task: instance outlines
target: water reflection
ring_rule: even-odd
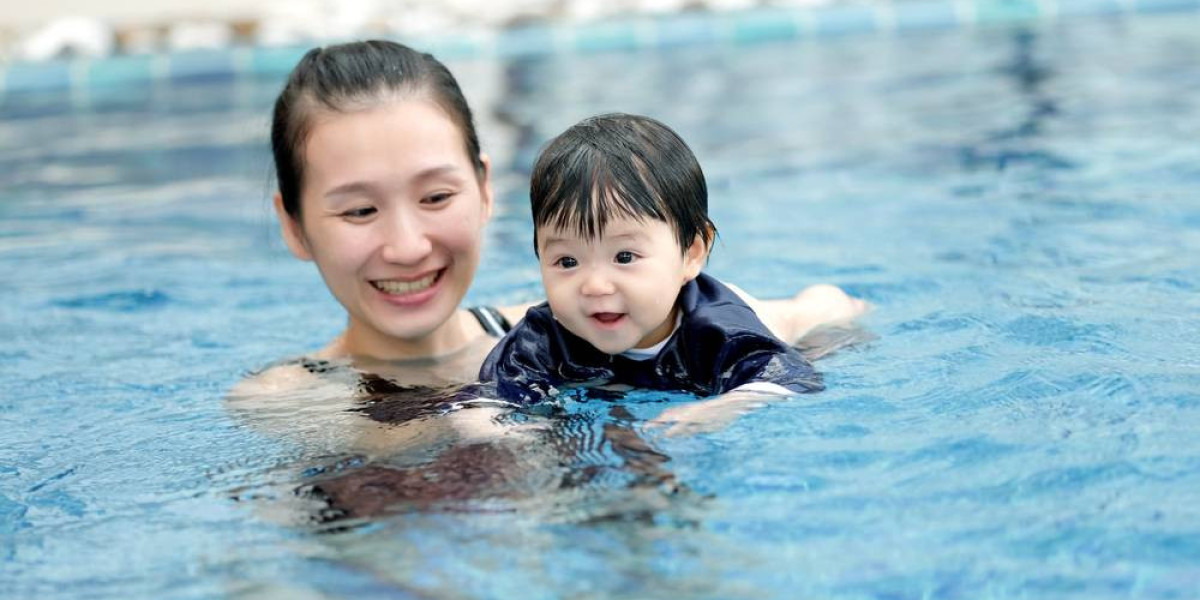
[[[1059,102],[1051,88],[1057,74],[1049,62],[1039,56],[1039,35],[1031,30],[1016,30],[1011,35],[1012,51],[1008,61],[995,68],[995,72],[1005,80],[1010,81],[1014,89],[1014,96],[1024,104],[1018,110],[1021,116],[1016,122],[986,133],[980,143],[962,148],[960,156],[962,164],[968,170],[984,169],[1002,171],[1014,167],[1034,168],[1037,172],[1074,169],[1078,166],[1075,161],[1049,148],[1045,142],[1039,143],[1053,122],[1061,116]]]
[[[520,511],[536,513],[550,521],[582,521],[602,519],[651,519],[687,492],[666,465],[671,459],[638,432],[637,421],[626,407],[606,400],[590,399],[583,393],[554,405],[489,411],[488,421],[497,428],[490,439],[455,439],[373,460],[357,455],[308,472],[313,475],[296,490],[298,495],[316,501],[312,522],[328,524],[413,511]],[[456,391],[402,386],[379,376],[366,376],[357,412],[384,426],[412,424],[438,419],[472,417],[471,411],[490,410],[455,399]]]
[[[303,360],[279,368],[293,368],[321,382],[290,397],[246,398],[244,394],[230,404],[255,428],[295,434],[310,449],[308,464],[283,468],[297,475],[267,477],[273,492],[252,486],[235,494],[238,498],[260,498],[279,505],[266,509],[270,513],[286,513],[284,521],[341,530],[392,515],[416,512],[520,512],[546,522],[576,522],[610,519],[654,520],[681,502],[698,507],[704,498],[689,491],[669,469],[670,457],[642,432],[643,423],[624,399],[609,392],[576,390],[552,402],[526,407],[465,395],[461,386],[407,384],[410,379],[360,370],[348,364]],[[638,402],[655,404],[690,398],[665,393],[639,396]],[[292,409],[280,409],[280,401],[293,403]],[[306,431],[321,431],[322,436],[307,436]],[[270,403],[273,412],[261,410]]]

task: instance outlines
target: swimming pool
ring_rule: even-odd
[[[6,597],[357,597],[1192,598],[1200,596],[1200,150],[1200,17],[1171,15],[894,36],[852,37],[741,47],[687,47],[657,52],[467,60],[451,63],[478,113],[485,147],[498,161],[499,208],[471,302],[507,303],[539,295],[524,204],[524,176],[540,142],[586,114],[612,109],[653,114],[678,129],[705,165],[721,236],[708,270],[761,296],[782,296],[818,280],[836,283],[878,305],[863,326],[879,337],[820,359],[826,392],[770,404],[713,433],[673,438],[643,424],[666,406],[661,395],[569,403],[536,446],[486,444],[465,455],[512,467],[524,495],[480,493],[464,504],[347,522],[311,518],[312,481],[373,466],[312,430],[273,436],[226,409],[225,393],[250,370],[321,345],[341,328],[339,312],[312,269],[286,255],[269,214],[268,110],[280,80],[247,78],[97,90],[84,98],[59,93],[10,95],[0,111],[0,269],[0,389],[4,423],[0,472],[0,589]]]

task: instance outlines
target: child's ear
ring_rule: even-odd
[[[701,271],[708,258],[710,248],[701,235],[696,235],[692,243],[684,252],[684,270],[685,282],[695,279]]]
[[[288,213],[284,207],[281,193],[275,192],[273,199],[274,207],[281,226],[282,235],[287,246],[293,255],[304,261],[312,261],[312,256],[307,241],[300,223]]]

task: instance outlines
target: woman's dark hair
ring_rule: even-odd
[[[531,208],[535,229],[550,225],[574,232],[591,241],[602,236],[610,217],[649,218],[668,223],[675,229],[680,247],[686,252],[698,235],[709,247],[716,230],[707,213],[707,188],[701,167],[689,147],[673,130],[657,120],[642,116],[614,113],[585,119],[554,138],[541,153],[534,166],[531,184]]]
[[[271,139],[278,186],[286,212],[294,218],[300,217],[300,198],[304,172],[304,148],[315,113],[319,111],[347,112],[373,107],[385,100],[425,96],[441,107],[462,132],[466,151],[479,176],[483,176],[484,167],[470,109],[454,77],[444,65],[431,55],[394,42],[371,40],[313,49],[307,52],[292,71],[274,106]]]

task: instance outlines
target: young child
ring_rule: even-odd
[[[820,379],[799,352],[774,336],[738,294],[702,271],[716,233],[707,213],[707,189],[701,168],[687,145],[674,131],[652,118],[613,113],[586,119],[555,138],[538,157],[532,177],[531,198],[535,245],[548,302],[529,309],[522,321],[496,345],[481,367],[480,380],[496,383],[500,396],[513,401],[536,402],[566,386],[622,384],[638,388],[684,391],[707,397],[737,389],[789,394],[821,390]]]

